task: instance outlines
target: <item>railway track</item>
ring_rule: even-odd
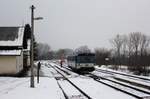
[[[94,80],[98,82],[106,85],[110,87],[120,91],[127,94],[137,98],[138,99],[150,99],[150,93],[149,89],[144,89],[143,87],[143,89],[136,86],[131,86],[131,85],[126,83],[126,80],[125,82],[121,82],[113,79],[108,78],[110,79],[104,77],[98,76],[91,73],[88,73],[88,78],[89,77],[93,78]],[[66,67],[62,67],[64,68],[72,72],[74,72],[72,70]],[[87,75],[83,75],[86,76],[87,76]]]
[[[88,94],[86,94],[86,92],[83,91],[83,90],[78,87],[77,85],[76,85],[71,81],[66,76],[65,74],[70,75],[69,73],[67,73],[68,72],[58,67],[58,66],[56,66],[54,67],[49,64],[49,66],[51,66],[53,69],[56,70],[62,77],[63,80],[66,80],[68,82],[68,84],[71,84],[69,85],[70,86],[70,85],[73,86],[75,89],[81,93],[81,95],[79,95],[79,97],[77,99],[80,99],[81,98],[81,99],[93,99]],[[57,78],[57,77],[54,78],[56,79],[59,86],[61,89],[66,99],[70,99],[68,96],[67,93],[65,93],[64,89],[62,87],[58,80],[60,80],[60,78]],[[66,73],[64,74],[64,73]],[[63,73],[62,72],[63,72]],[[82,95],[82,96],[81,96]]]
[[[134,75],[123,73],[113,71],[100,69],[96,69],[96,71],[106,73],[113,74],[117,74],[129,77],[131,77],[139,79],[150,83],[150,78],[147,78]]]
[[[138,99],[150,99],[150,93],[149,89],[144,88],[140,88],[137,86],[130,85],[128,81],[128,83],[125,81],[119,81],[116,79],[110,78],[106,78],[101,76],[95,75],[91,73],[88,73],[88,76],[87,74],[83,76],[89,77],[94,79],[92,80],[96,80],[95,81],[103,84],[115,89],[127,94],[134,97]],[[66,67],[60,68],[58,66],[55,68],[58,68],[64,71],[64,72],[68,72],[68,69],[70,72],[74,72],[72,70]],[[109,73],[110,75],[110,72]]]
[[[135,86],[136,86],[150,90],[150,79],[148,78],[140,77],[135,75],[131,75],[123,73],[116,72],[107,70],[100,69],[96,69],[97,72],[99,72],[103,73],[108,74],[108,73],[112,75],[116,75],[112,77],[115,79],[123,82],[129,83]]]
[[[127,84],[119,82],[120,81],[114,81],[116,80],[106,78],[92,74],[93,73],[89,73],[89,77],[93,78],[94,80],[98,82],[106,85],[120,91],[132,96],[137,98],[138,99],[150,99],[150,92],[147,90],[148,91],[140,89],[136,87],[131,86]]]
[[[112,76],[107,77],[98,75],[91,73],[88,74],[95,80],[99,82],[109,86],[116,89],[128,94],[133,96],[139,99],[150,99],[150,86],[147,84],[142,83],[142,82],[140,84],[140,81],[143,81],[149,82],[150,80],[150,79],[136,76],[123,73],[121,73],[110,71],[98,69],[94,70],[97,71],[98,71],[98,72],[107,74],[114,75]],[[118,77],[117,75],[122,75]],[[128,79],[125,77],[129,77]],[[130,79],[132,78],[133,80]],[[101,79],[103,80],[98,80]]]

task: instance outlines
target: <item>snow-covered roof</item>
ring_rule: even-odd
[[[22,46],[23,45],[23,41],[24,29],[23,27],[0,27],[0,46]]]
[[[21,55],[21,50],[0,50],[0,56],[16,56]]]

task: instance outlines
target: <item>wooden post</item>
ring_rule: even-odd
[[[31,66],[31,74],[30,87],[33,88],[34,88],[34,69],[33,71],[34,67],[34,62],[33,64],[34,60],[33,57],[34,59],[33,48],[33,41],[34,27],[34,10],[35,8],[32,4],[31,9],[31,48],[30,52],[31,56],[30,55],[30,60],[31,64],[30,62]]]

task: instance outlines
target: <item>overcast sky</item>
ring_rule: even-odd
[[[66,48],[70,48],[74,49],[80,46],[85,45],[89,46],[91,48],[104,47],[106,48],[111,46],[109,40],[117,34],[127,34],[131,32],[141,32],[147,35],[150,35],[150,0],[0,0],[0,26],[15,26],[22,25],[26,23],[30,23],[30,11],[29,7],[33,4],[36,6],[35,12],[35,16],[40,16],[45,18],[35,22],[35,35],[38,42],[48,43],[51,47],[53,49]]]

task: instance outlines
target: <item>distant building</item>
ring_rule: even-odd
[[[26,39],[26,34],[24,32],[24,27],[0,27],[0,74],[16,74],[20,72],[30,64],[27,62],[31,60],[29,60],[30,58],[30,53],[29,53],[30,51],[28,43],[29,43],[29,40]],[[24,50],[24,45],[26,45],[26,47]]]

